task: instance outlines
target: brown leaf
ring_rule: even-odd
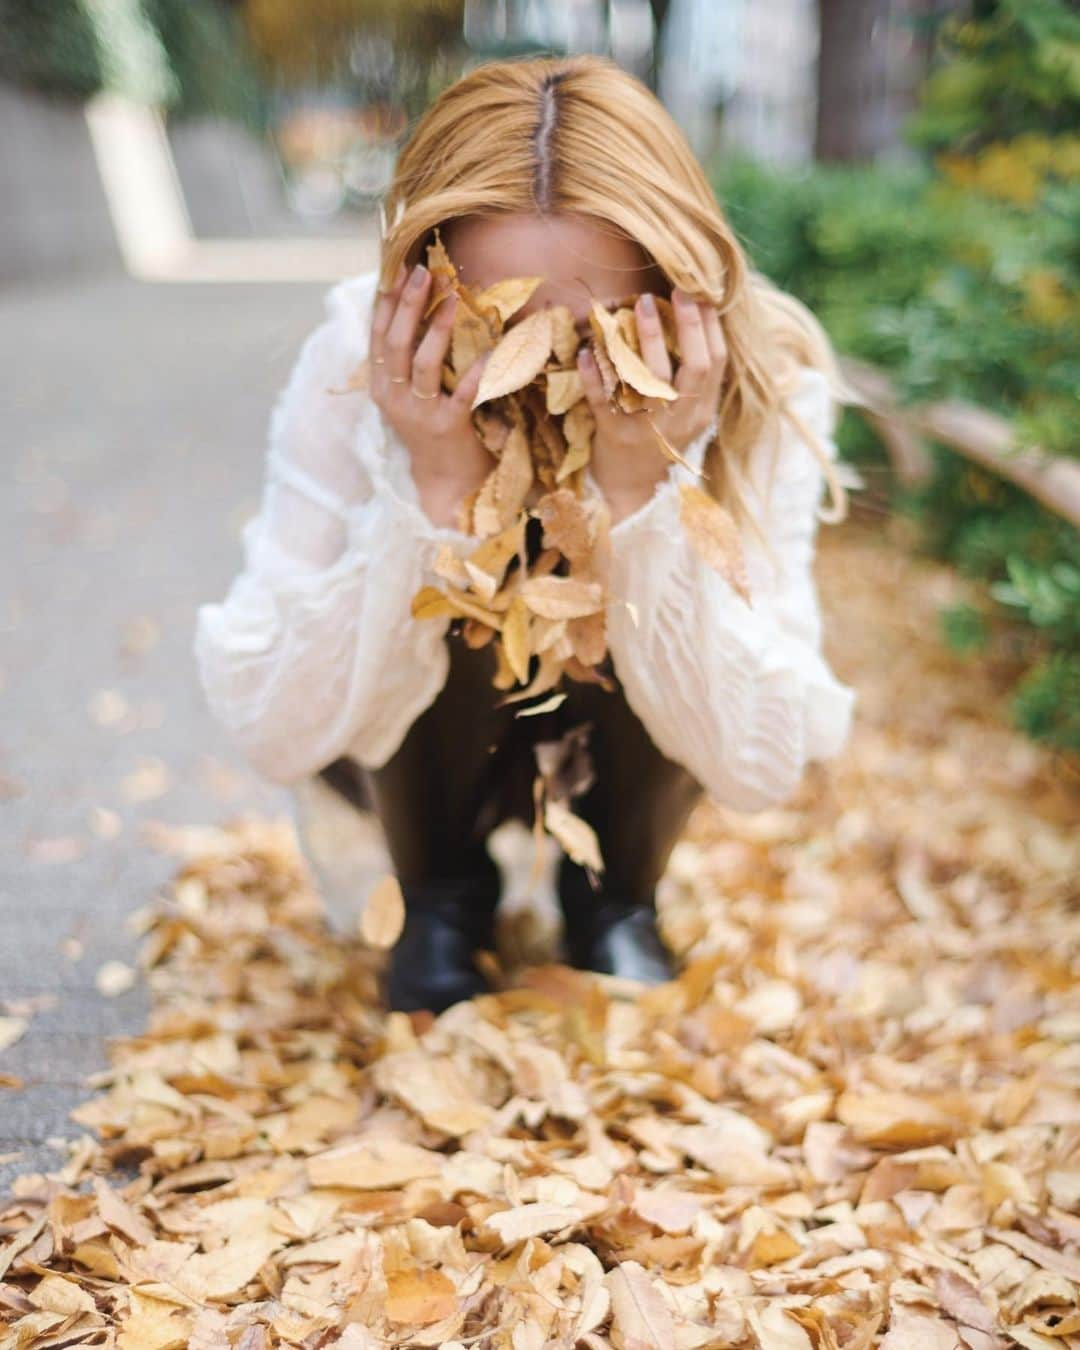
[[[506,659],[518,683],[525,685],[528,681],[530,651],[529,646],[529,612],[523,599],[519,595],[512,602],[507,612],[502,629],[502,641]]]
[[[742,542],[738,529],[729,512],[705,492],[693,486],[680,484],[680,518],[692,545],[705,562],[722,576],[741,598],[751,605],[749,582]]]
[[[548,412],[557,415],[566,413],[571,407],[585,397],[584,385],[579,370],[568,370],[550,371],[546,377],[546,406]]]
[[[571,577],[547,576],[530,578],[522,584],[520,593],[525,603],[532,612],[549,619],[573,619],[597,612],[604,604],[603,592],[598,583],[579,580]]]
[[[331,1186],[365,1190],[374,1190],[403,1185],[412,1180],[439,1175],[445,1160],[445,1155],[390,1137],[372,1137],[351,1142],[311,1157],[306,1164],[310,1183],[314,1186]]]
[[[360,934],[369,946],[379,949],[388,949],[396,943],[401,934],[405,918],[405,905],[401,886],[396,876],[389,874],[379,881],[371,891],[360,918]]]
[[[509,328],[492,352],[485,366],[472,407],[522,388],[529,383],[542,371],[551,351],[552,331],[550,310],[538,310]]]
[[[591,310],[591,316],[594,323],[594,332],[601,335],[602,344],[619,378],[639,393],[647,397],[670,401],[677,399],[678,394],[671,384],[655,375],[622,336],[616,317],[594,300]]]
[[[490,307],[496,309],[504,325],[521,307],[528,303],[536,289],[544,279],[540,276],[505,279],[491,285],[476,294],[476,303],[480,308]]]
[[[557,549],[572,563],[581,562],[587,559],[593,542],[592,520],[586,508],[574,493],[565,488],[547,494],[538,502],[534,513],[543,523],[543,546]]]
[[[621,1261],[603,1277],[611,1296],[613,1341],[616,1346],[667,1347],[677,1344],[674,1324],[669,1307],[645,1269],[636,1260]]]
[[[458,1305],[455,1285],[439,1270],[414,1267],[389,1273],[387,1279],[386,1317],[392,1323],[424,1325],[438,1321],[452,1314]]]
[[[576,815],[563,802],[550,800],[545,803],[544,825],[573,861],[598,873],[604,871],[596,832],[588,823]]]

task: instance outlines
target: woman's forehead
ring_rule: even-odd
[[[450,256],[465,284],[485,286],[510,276],[541,275],[552,290],[564,292],[570,289],[579,294],[602,290],[616,298],[639,288],[650,265],[646,252],[634,241],[607,222],[573,214],[535,215],[502,214],[462,218],[449,222],[441,231]]]

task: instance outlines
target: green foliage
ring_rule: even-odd
[[[968,154],[988,143],[1011,140],[1030,130],[1049,136],[1076,129],[1076,106],[1080,98],[1080,13],[1066,0],[999,0],[983,18],[950,17],[942,32],[945,60],[926,83],[919,111],[907,126],[908,140],[929,150],[958,150]]]
[[[1033,666],[1016,688],[1012,701],[1012,713],[1017,725],[1034,739],[1044,741],[1072,753],[1080,752],[1080,657],[1075,652],[1053,651]]]
[[[1064,0],[982,0],[978,18],[946,24],[942,63],[931,76],[907,139],[922,152],[915,165],[819,165],[795,177],[735,157],[714,167],[717,196],[755,265],[809,305],[822,320],[839,350],[887,368],[904,403],[955,397],[999,413],[1010,421],[1019,444],[1079,458],[1077,406],[1080,366],[1080,139],[1080,17]],[[893,507],[918,521],[924,548],[983,584],[984,609],[956,606],[939,614],[943,637],[955,650],[975,653],[1000,644],[1028,665],[1014,695],[1013,716],[1027,733],[1061,748],[1080,749],[1080,537],[1075,529],[1015,486],[942,447],[932,447],[935,467],[930,481],[918,490],[895,490]],[[866,459],[867,425],[849,416],[841,427],[841,447]]]
[[[170,111],[177,117],[212,115],[225,117],[261,130],[265,127],[266,101],[257,77],[245,30],[233,11],[216,0],[142,0],[146,10],[166,48],[176,80],[176,92]]]
[[[212,112],[256,124],[261,110],[260,95],[241,26],[222,0],[0,0],[0,78],[55,94],[85,98],[101,91],[120,93],[135,100],[166,105],[179,116]]]

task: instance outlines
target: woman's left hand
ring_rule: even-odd
[[[588,348],[579,353],[578,364],[589,405],[596,419],[590,469],[611,510],[613,525],[647,503],[671,464],[649,423],[649,417],[673,448],[681,454],[708,426],[717,410],[727,362],[727,348],[717,311],[710,302],[698,302],[676,288],[672,295],[681,362],[673,382],[671,361],[664,341],[660,317],[651,294],[640,295],[635,308],[642,358],[654,374],[672,384],[680,397],[672,401],[649,399],[645,405],[648,412],[626,413],[606,398],[596,362]]]

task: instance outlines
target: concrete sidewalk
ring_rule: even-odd
[[[258,505],[269,409],[304,337],[320,320],[325,285],[148,285],[114,277],[71,286],[0,292],[0,437],[2,441],[0,631],[0,1015],[30,1015],[26,1034],[0,1054],[0,1073],[23,1078],[23,1090],[0,1089],[0,1187],[21,1170],[57,1166],[62,1156],[46,1141],[78,1132],[66,1113],[87,1094],[82,1080],[104,1064],[104,1036],[139,1029],[146,1010],[140,991],[105,999],[94,986],[105,961],[132,962],[135,944],[124,919],[170,877],[176,863],[153,852],[141,837],[141,824],[215,822],[246,811],[277,813],[288,808],[286,794],[256,780],[227,745],[203,704],[190,651],[195,611],[200,602],[221,598],[240,561],[240,527]]]

